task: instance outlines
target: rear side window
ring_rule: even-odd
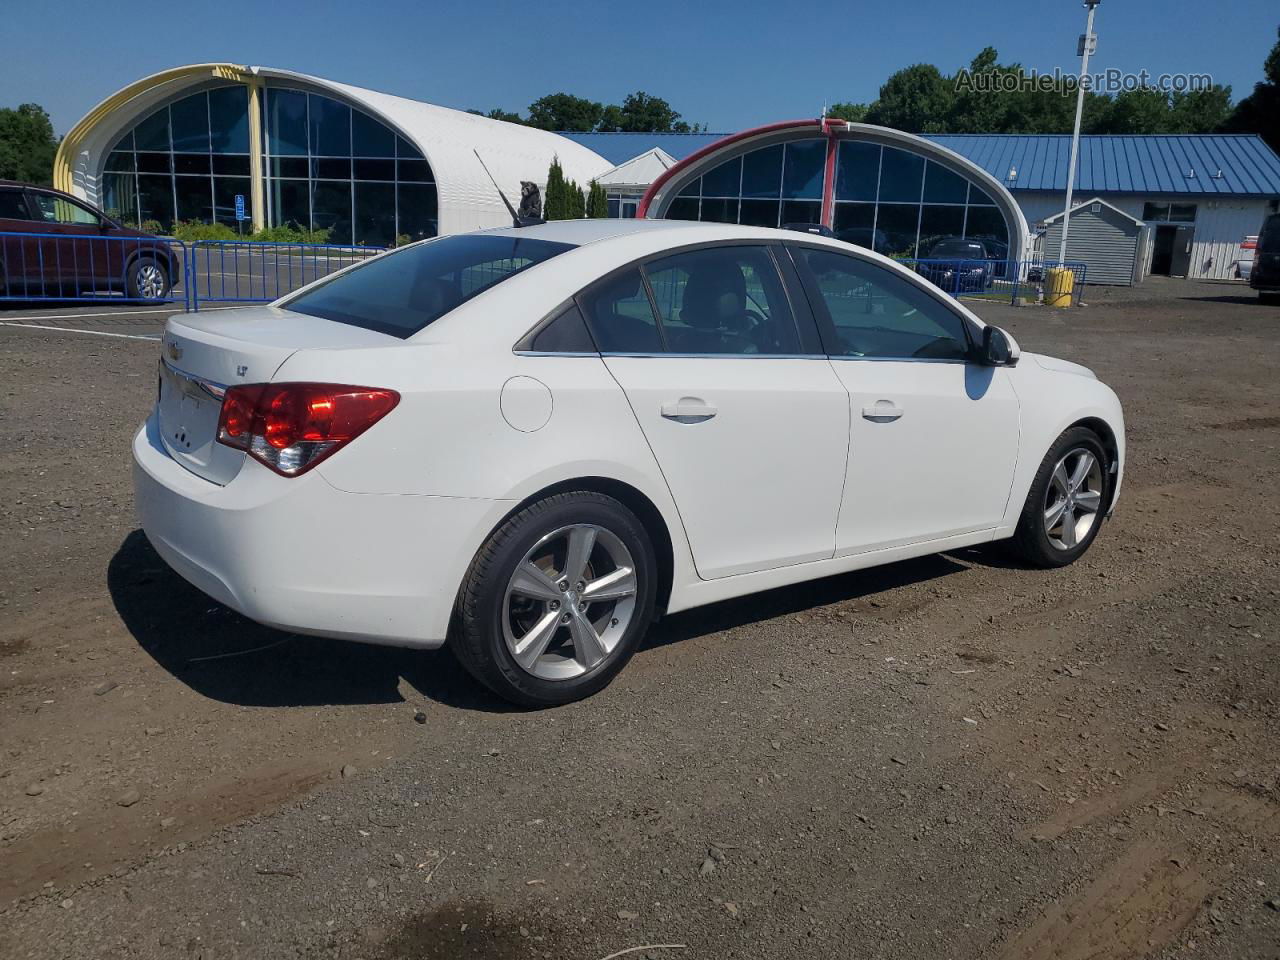
[[[573,248],[573,245],[510,235],[456,235],[413,246],[373,259],[281,305],[284,309],[405,338],[412,336],[471,298],[516,275]]]
[[[23,194],[19,191],[9,190],[0,190],[0,219],[23,220],[31,220]]]
[[[658,353],[663,351],[663,343],[639,269],[631,269],[613,277],[580,298],[593,334],[601,352],[608,353]]]
[[[969,354],[963,319],[914,283],[878,265],[834,251],[800,248],[799,253],[834,327],[835,340],[828,352],[833,356],[874,359],[964,360]]]

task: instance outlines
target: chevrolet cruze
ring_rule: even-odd
[[[390,251],[266,306],[171,318],[163,339],[157,403],[133,442],[137,510],[148,538],[165,561],[202,591],[259,622],[300,633],[422,648],[448,644],[473,675],[504,698],[533,707],[567,702],[599,691],[625,665],[656,616],[783,585],[969,545],[1006,540],[1032,565],[1057,568],[1082,556],[1116,503],[1124,462],[1124,424],[1118,397],[1083,366],[1031,353],[911,272],[874,252],[819,236],[706,222],[584,220],[450,236]]]

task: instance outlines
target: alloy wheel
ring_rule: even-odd
[[[153,264],[148,263],[141,266],[138,272],[137,281],[138,289],[141,296],[146,299],[158,299],[163,295],[165,283],[164,275],[160,268]]]
[[[595,669],[609,657],[624,637],[635,612],[638,585],[635,561],[623,541],[607,529],[594,524],[576,524],[562,527],[542,537],[524,556],[511,576],[505,593],[502,613],[505,642],[515,662],[528,673],[543,680],[568,680]]]
[[[1074,549],[1088,537],[1099,520],[1103,493],[1103,472],[1101,463],[1096,455],[1087,448],[1079,447],[1070,451],[1059,460],[1052,473],[1044,507],[1044,529],[1050,544],[1056,549],[1065,551]]]

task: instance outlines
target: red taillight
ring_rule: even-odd
[[[393,409],[399,401],[399,394],[392,390],[319,383],[281,383],[230,387],[225,394],[217,431],[218,442],[242,450],[282,475],[297,477],[362,433]]]

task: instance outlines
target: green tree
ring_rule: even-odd
[[[838,102],[829,106],[826,113],[827,117],[845,120],[852,122],[865,122],[871,105],[866,104],[847,102]]]
[[[590,218],[605,218],[609,217],[607,195],[603,187],[594,179],[590,184],[586,207],[586,216]]]
[[[543,205],[543,216],[547,221],[566,219],[567,187],[558,157],[554,157],[549,169]]]
[[[496,107],[486,112],[475,109],[470,109],[465,112],[497,120],[519,124],[524,124],[525,122],[518,112],[509,112]]]
[[[1172,94],[1171,98],[1168,129],[1164,132],[1198,134],[1215,132],[1227,121],[1232,112],[1232,87],[1214,84],[1211,88]]]
[[[53,160],[58,146],[49,116],[41,106],[27,102],[14,109],[0,107],[0,178],[44,185],[51,185]]]
[[[559,131],[588,132],[597,128],[604,114],[604,107],[598,102],[561,92],[542,97],[530,104],[527,124],[546,130]]]
[[[869,108],[867,122],[915,133],[948,133],[948,121],[955,98],[954,84],[933,65],[917,64],[898,71],[881,87],[879,99]]]
[[[586,205],[583,193],[577,182],[570,180],[567,185],[567,194],[565,206],[566,215],[563,219],[582,219],[586,213]]]
[[[615,116],[618,120],[616,129],[625,132],[691,132],[691,126],[682,120],[680,114],[671,108],[670,104],[664,99],[650,95],[641,90],[627,96]]]
[[[1256,85],[1251,95],[1240,102],[1223,127],[1229,132],[1258,133],[1275,151],[1280,152],[1280,40],[1271,51],[1264,64],[1264,80]],[[1280,28],[1276,32],[1280,37]]]

